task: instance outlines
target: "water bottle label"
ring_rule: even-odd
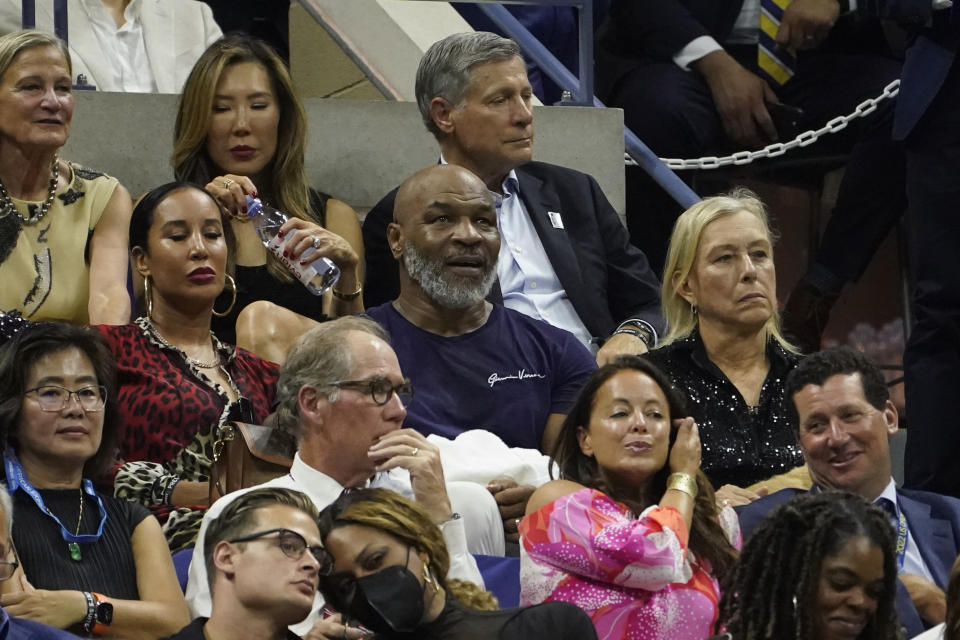
[[[281,239],[279,235],[276,235],[267,246],[277,257],[286,268],[290,270],[297,279],[305,285],[309,285],[317,273],[312,264],[300,265],[299,260],[291,260],[283,255],[284,247],[287,241],[291,236]]]

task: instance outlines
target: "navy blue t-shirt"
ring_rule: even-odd
[[[467,430],[481,428],[496,434],[509,446],[539,449],[548,416],[553,413],[565,414],[572,405],[586,379],[596,368],[594,357],[572,333],[495,304],[485,325],[475,331],[456,337],[442,337],[417,328],[395,310],[390,302],[370,309],[365,312],[388,331],[403,374],[413,382],[415,396],[408,409],[405,425],[426,435],[437,434],[451,439]]]

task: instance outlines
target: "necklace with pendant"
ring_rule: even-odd
[[[67,546],[71,559],[76,562],[80,562],[82,559],[82,553],[80,545],[76,542],[68,542]],[[82,522],[84,506],[83,495],[83,491],[81,488],[80,495],[79,514],[74,536],[78,536]],[[50,516],[54,516],[47,506],[46,511]]]
[[[72,560],[78,562],[82,561],[82,555],[79,543],[75,542],[68,542],[68,549]],[[82,521],[84,504],[83,497],[83,490],[79,491],[80,499],[80,510],[76,529],[74,535],[78,537]]]

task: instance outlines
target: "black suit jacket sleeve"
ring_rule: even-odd
[[[621,322],[628,319],[642,319],[649,323],[663,336],[665,328],[660,305],[660,281],[652,270],[644,253],[630,243],[629,234],[593,176],[586,176],[593,200],[600,241],[605,252],[607,306],[614,321],[606,331],[600,330],[605,338]]]
[[[362,225],[365,259],[364,303],[366,308],[371,308],[391,301],[398,297],[400,288],[397,264],[391,253],[387,239],[387,227],[393,219],[393,210],[397,189],[394,189],[381,199],[367,214]]]
[[[709,30],[678,0],[614,0],[609,13],[610,34],[613,52],[623,55],[669,61],[685,46],[697,37],[711,35]],[[722,4],[722,0],[710,0]]]

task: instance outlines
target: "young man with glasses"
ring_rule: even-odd
[[[280,372],[277,389],[279,425],[292,430],[298,438],[298,449],[289,474],[259,486],[302,490],[319,510],[332,503],[342,493],[358,487],[373,486],[397,490],[418,502],[440,527],[451,558],[449,577],[483,584],[471,553],[503,554],[503,541],[496,502],[482,486],[471,483],[446,483],[437,447],[416,431],[402,428],[412,391],[382,328],[371,320],[359,317],[345,317],[320,324],[302,336],[292,348]],[[208,550],[208,528],[243,492],[226,495],[211,506],[204,518],[190,570],[186,598],[194,616],[209,615],[211,604],[208,576],[213,574],[203,559]],[[323,598],[318,595],[312,613],[291,629],[303,636],[356,637],[356,629],[347,630],[336,620],[318,620]]]
[[[68,640],[77,638],[68,632],[43,624],[9,615],[4,609],[0,606],[0,640]],[[0,583],[13,577],[19,565],[19,561],[11,538],[13,519],[12,501],[5,484],[0,483]]]
[[[204,535],[204,558],[213,600],[210,618],[199,617],[174,636],[172,640],[281,640],[299,638],[287,628],[306,617],[311,612],[320,572],[329,573],[333,563],[321,545],[317,524],[318,512],[310,498],[298,491],[280,488],[265,488],[250,491],[233,500],[208,526]]]

